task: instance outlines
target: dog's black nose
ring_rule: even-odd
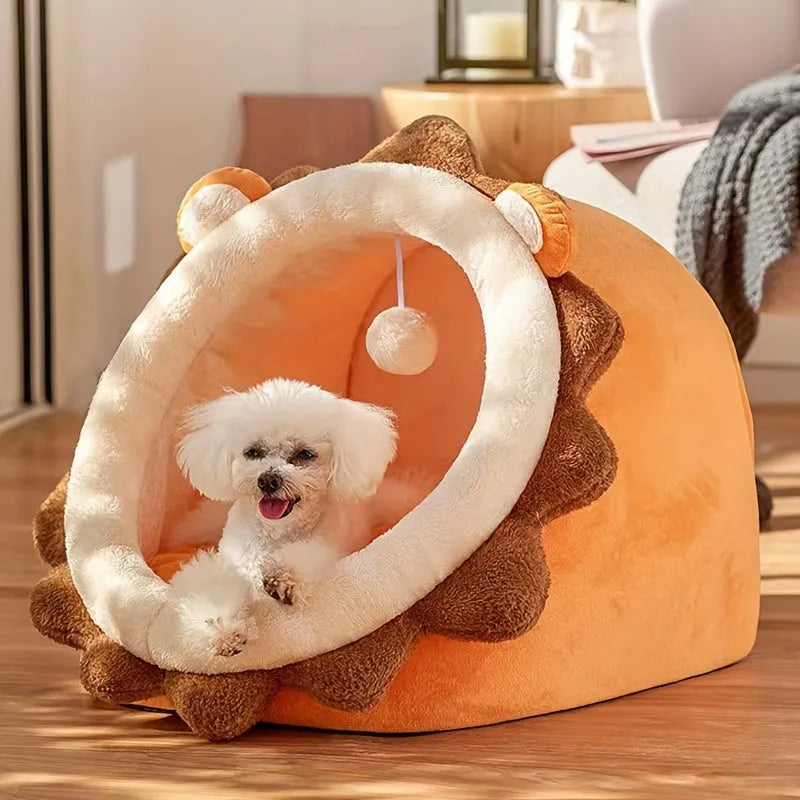
[[[265,494],[271,494],[276,492],[283,487],[284,482],[282,476],[278,473],[274,471],[267,471],[260,475],[257,482],[259,489]]]

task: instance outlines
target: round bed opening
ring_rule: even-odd
[[[394,253],[395,235],[384,233],[342,239],[294,256],[280,273],[252,286],[245,300],[230,310],[195,358],[178,387],[148,461],[140,503],[139,533],[143,554],[159,568],[172,549],[169,532],[200,498],[178,470],[174,459],[181,419],[188,406],[218,396],[227,390],[243,390],[275,376],[303,380],[349,398],[390,408],[396,415],[398,455],[386,474],[431,489],[451,466],[470,433],[479,409],[484,382],[485,342],[480,306],[464,270],[443,249],[412,236],[401,236],[404,258],[406,303],[428,314],[440,338],[437,358],[430,368],[416,376],[396,376],[380,370],[366,353],[365,332],[376,315],[397,303]],[[176,564],[171,563],[156,571],[168,574]]]
[[[473,554],[512,510],[542,454],[555,407],[560,367],[560,335],[553,296],[526,243],[489,199],[456,177],[407,164],[355,164],[311,174],[250,203],[209,233],[165,282],[130,329],[100,381],[75,454],[65,510],[66,546],[71,575],[87,610],[98,627],[133,654],[165,669],[207,673],[273,668],[334,650],[369,634],[410,609]],[[424,468],[438,481],[423,500],[365,547],[335,563],[333,572],[289,615],[281,603],[259,603],[259,637],[238,656],[235,665],[198,644],[183,613],[185,598],[165,582],[168,570],[157,568],[155,559],[169,556],[161,538],[199,498],[177,468],[175,449],[186,408],[229,389],[242,390],[275,375],[309,381],[351,398],[391,407],[398,416],[399,454],[392,470]],[[406,251],[407,303],[430,314],[440,337],[439,357],[427,372],[411,379],[381,373],[365,353],[364,334],[375,313],[395,303],[394,237],[400,233]],[[173,565],[191,554],[174,552]]]

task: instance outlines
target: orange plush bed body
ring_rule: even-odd
[[[105,373],[82,434],[72,472],[46,501],[35,522],[36,545],[51,570],[33,592],[31,617],[45,635],[81,650],[81,679],[89,693],[110,701],[174,709],[197,733],[211,739],[231,739],[259,721],[373,732],[419,732],[487,724],[582,706],[731,665],[751,651],[758,617],[759,566],[751,420],[738,366],[725,325],[709,298],[676,260],[643,234],[611,215],[535,187],[486,178],[464,133],[447,119],[426,117],[392,137],[354,165],[317,172],[304,167],[267,182],[243,170],[218,170],[193,186],[181,210],[214,202],[237,197],[236,212],[201,231],[183,224],[182,242],[189,253],[165,280]],[[164,551],[165,533],[198,499],[174,462],[180,417],[192,403],[275,376],[303,379],[348,397],[389,407],[396,413],[400,448],[390,472],[424,473],[436,488],[414,511],[341,565],[338,594],[265,621],[267,644],[250,657],[199,663],[180,651],[166,580],[191,553]],[[416,377],[383,373],[365,352],[365,331],[378,312],[394,304],[393,242],[399,235],[404,250],[406,295],[435,325],[440,343],[434,365]],[[394,576],[368,588],[370,574]]]

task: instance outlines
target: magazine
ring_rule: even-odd
[[[576,125],[571,128],[572,143],[585,155],[588,160],[604,162],[635,158],[668,150],[688,143],[710,139],[716,128],[718,120],[663,120],[623,123]]]

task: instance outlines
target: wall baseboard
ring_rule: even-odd
[[[743,375],[749,399],[751,404],[800,404],[800,366],[744,364],[743,369]]]
[[[760,316],[758,333],[743,365],[743,373],[751,404],[770,403],[784,404],[800,402],[800,328],[800,315],[790,316],[765,313]]]
[[[42,416],[51,412],[53,408],[48,404],[39,404],[41,405],[29,406],[4,416],[0,417],[0,435],[1,435],[37,417]]]

